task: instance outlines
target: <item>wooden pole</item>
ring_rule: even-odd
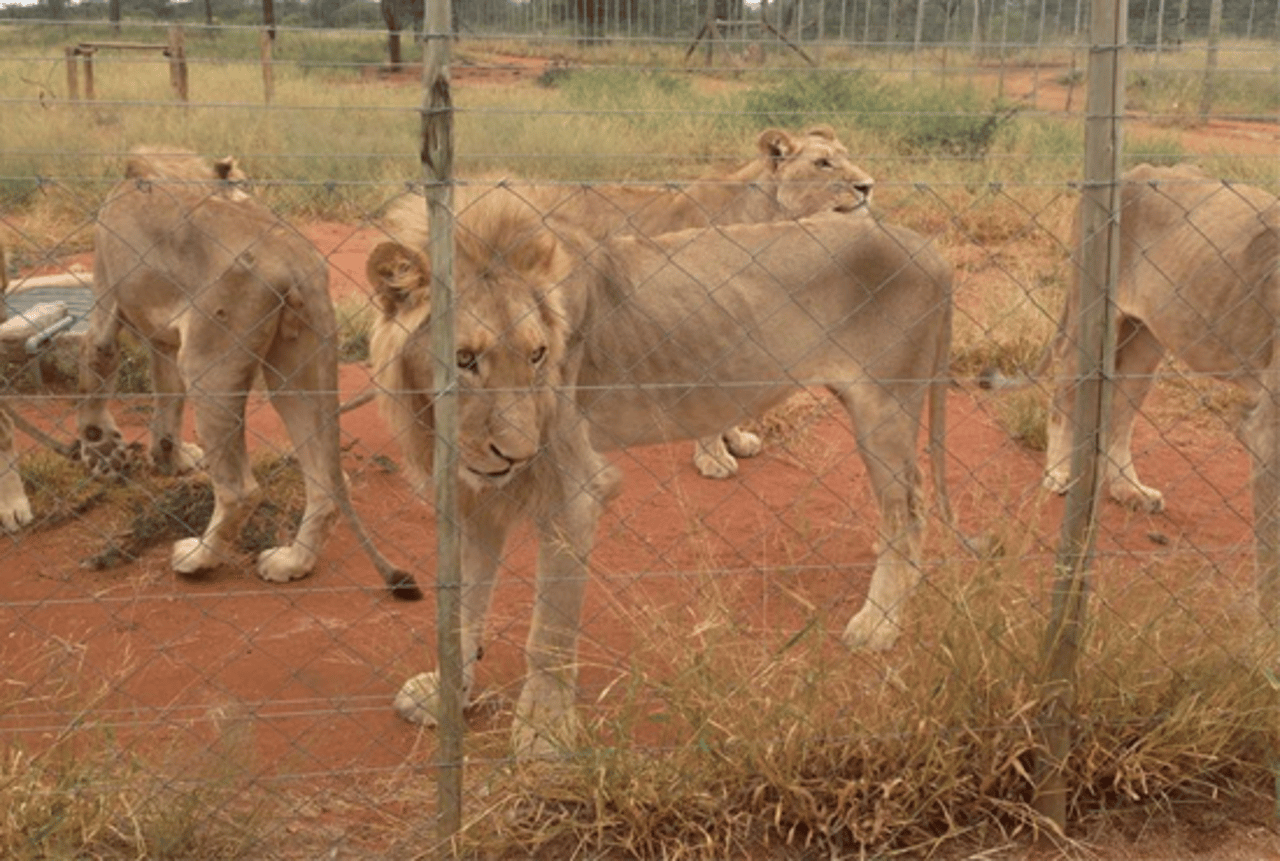
[[[1085,178],[1078,218],[1077,255],[1074,280],[1079,311],[1078,331],[1066,333],[1076,339],[1078,376],[1072,421],[1071,475],[1056,561],[1050,621],[1044,642],[1041,723],[1044,750],[1037,763],[1036,810],[1065,833],[1069,790],[1063,769],[1071,749],[1077,665],[1085,629],[1097,510],[1101,494],[1101,474],[1114,370],[1115,324],[1112,298],[1118,278],[1120,179],[1122,148],[1123,77],[1122,51],[1126,41],[1126,8],[1120,0],[1093,0],[1088,102],[1086,109]]]
[[[1218,57],[1222,16],[1222,0],[1211,0],[1206,60],[1202,86],[1202,94],[1199,112],[1200,121],[1205,123],[1212,108],[1214,81],[1218,64]]]
[[[79,101],[78,66],[78,56],[77,49],[73,46],[69,46],[64,49],[66,68],[67,96],[68,101],[73,102]]]
[[[270,32],[267,28],[263,28],[260,37],[260,52],[264,90],[264,103],[269,104],[273,101],[274,95],[273,60],[273,41]]]
[[[167,53],[169,57],[171,85],[178,99],[184,102],[188,101],[188,72],[185,55],[184,33],[182,28],[176,26],[170,28],[168,32],[168,44]]]
[[[451,17],[450,0],[429,0],[425,22],[421,159],[426,187],[431,267],[431,300],[430,339],[435,359],[433,413],[435,426],[433,472],[437,530],[437,568],[436,579],[438,668],[440,687],[437,788],[438,802],[438,857],[454,854],[454,840],[461,829],[464,740],[463,659],[461,652],[461,583],[460,525],[456,495],[458,419],[457,415],[453,275],[453,113],[450,85],[450,47]]]
[[[94,101],[96,97],[93,59],[95,52],[92,50],[82,51],[84,72],[85,98],[88,101]]]

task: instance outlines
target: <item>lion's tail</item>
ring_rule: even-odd
[[[957,528],[948,490],[946,475],[946,399],[951,380],[950,362],[953,316],[953,302],[948,292],[944,314],[945,318],[942,335],[938,339],[928,397],[929,431],[928,444],[935,501],[941,521],[954,532]]]
[[[369,536],[351,501],[344,476],[340,475],[337,493],[339,507],[358,540],[359,544],[396,599],[415,601],[423,599],[423,594],[411,573],[398,567],[386,558]]]

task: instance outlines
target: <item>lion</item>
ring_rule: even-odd
[[[766,222],[803,217],[823,212],[867,213],[875,180],[851,160],[847,149],[830,126],[817,124],[797,136],[771,127],[757,137],[758,157],[724,174],[704,178],[685,185],[669,185],[659,188],[613,185],[590,185],[553,188],[538,187],[529,197],[542,211],[572,221],[600,239],[613,235],[656,235],[690,228]],[[763,446],[759,436],[739,426],[696,441],[693,461],[700,475],[717,479],[730,478],[739,472],[737,458],[757,455]]]
[[[234,540],[253,503],[258,488],[252,476],[245,441],[245,401],[260,368],[274,406],[289,433],[305,482],[305,511],[294,543],[265,550],[257,559],[257,574],[266,581],[285,582],[309,575],[339,511],[345,515],[377,570],[398,598],[422,597],[412,577],[387,561],[369,539],[350,502],[340,461],[336,336],[337,324],[329,295],[327,262],[302,235],[249,195],[227,169],[210,167],[192,153],[170,152],[156,159],[150,150],[134,150],[123,181],[110,192],[99,212],[95,230],[94,305],[80,354],[79,454],[92,470],[106,471],[119,461],[123,438],[107,405],[119,357],[117,334],[125,327],[149,347],[155,399],[151,425],[151,461],[160,472],[175,473],[194,468],[201,459],[214,487],[215,509],[204,535],[175,543],[171,563],[176,572],[190,575],[234,559]],[[181,443],[183,403],[187,388],[193,388],[196,429],[207,453]]]
[[[521,753],[543,753],[573,738],[576,647],[582,601],[598,520],[620,481],[604,451],[700,436],[765,411],[806,385],[825,385],[850,414],[880,512],[878,557],[866,604],[849,622],[842,636],[849,648],[888,650],[899,634],[904,603],[919,580],[924,518],[916,443],[928,401],[933,474],[938,505],[950,520],[942,458],[951,324],[951,269],[927,239],[903,228],[831,213],[793,221],[685,231],[654,237],[614,237],[602,243],[569,223],[549,220],[510,190],[500,187],[461,209],[455,233],[458,494],[461,518],[462,634],[466,689],[469,693],[497,568],[509,532],[523,517],[533,521],[540,541],[535,605],[527,647],[528,675],[515,712],[514,743]],[[384,416],[403,449],[408,475],[424,493],[432,466],[434,364],[427,343],[432,293],[421,209],[401,213],[394,240],[375,247],[366,264],[379,312],[370,350]],[[395,702],[401,716],[430,725],[438,712],[437,675],[429,672],[406,681]]]
[[[33,514],[19,470],[19,461],[16,443],[14,422],[6,406],[0,404],[0,528],[7,532],[15,532],[32,521]],[[0,298],[8,291],[7,263],[4,246],[0,244]],[[0,323],[6,319],[4,305],[0,301]]]
[[[1115,373],[1110,426],[1105,446],[1104,476],[1111,498],[1139,510],[1158,512],[1165,506],[1162,492],[1141,482],[1130,451],[1134,423],[1167,350],[1195,372],[1212,374],[1242,387],[1251,406],[1238,434],[1252,454],[1255,533],[1260,549],[1274,548],[1275,500],[1269,485],[1280,465],[1275,459],[1280,363],[1276,326],[1280,313],[1280,202],[1272,194],[1250,186],[1219,181],[1194,166],[1158,167],[1140,165],[1122,175],[1119,279],[1114,300],[1117,315]],[[1068,333],[1074,332],[1078,313],[1075,298],[1068,299],[1052,350],[1057,372],[1052,398],[1044,486],[1062,494],[1068,488],[1077,357]],[[1273,608],[1276,597],[1264,596]]]

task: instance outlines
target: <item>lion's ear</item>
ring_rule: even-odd
[[[762,132],[758,140],[758,148],[761,154],[772,159],[777,162],[787,158],[794,154],[798,148],[794,139],[785,131],[778,129],[770,128]]]
[[[539,231],[534,234],[524,238],[504,253],[505,263],[515,271],[546,279],[556,278],[559,245],[556,237],[549,231]]]
[[[215,176],[221,180],[230,180],[237,177],[237,164],[234,156],[227,156],[214,162],[214,168]]]
[[[805,132],[805,136],[810,136],[819,137],[829,141],[836,141],[836,133],[832,126],[825,124],[819,124],[808,128]]]
[[[373,249],[366,263],[366,275],[375,292],[374,303],[388,316],[429,301],[430,263],[425,252],[394,242],[383,242]]]

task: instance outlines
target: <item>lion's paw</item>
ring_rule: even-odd
[[[1064,471],[1058,470],[1050,470],[1045,472],[1042,482],[1043,487],[1047,490],[1058,495],[1064,495],[1067,491],[1070,485],[1068,474]]]
[[[737,458],[749,458],[757,456],[763,449],[763,440],[759,435],[739,427],[734,427],[724,434],[724,441],[728,451]]]
[[[167,475],[184,475],[203,468],[204,454],[203,449],[194,443],[183,442],[175,446],[171,444],[153,448],[151,455],[151,466],[157,472]]]
[[[863,607],[849,622],[842,636],[842,641],[848,649],[858,651],[887,651],[895,644],[900,632],[899,624],[879,610],[869,607]]]
[[[715,479],[726,479],[735,476],[738,471],[738,463],[728,450],[722,437],[718,437],[701,439],[697,441],[693,460],[698,473],[705,477]]]
[[[440,707],[439,678],[437,673],[429,672],[416,675],[405,682],[395,696],[394,705],[396,712],[402,719],[419,726],[432,727],[437,726]]]
[[[0,474],[0,528],[7,532],[15,532],[33,520],[33,514],[20,475],[15,467],[10,467]]]
[[[1136,511],[1151,513],[1158,513],[1164,510],[1163,496],[1160,491],[1137,482],[1122,479],[1112,481],[1110,487],[1110,494],[1113,499],[1126,507]]]
[[[214,550],[204,543],[201,538],[195,537],[180,540],[174,543],[171,558],[171,566],[176,573],[187,575],[194,574],[218,566],[224,560]]]
[[[313,569],[316,561],[316,554],[296,543],[292,545],[267,549],[260,554],[257,561],[258,576],[265,582],[284,583],[303,578],[309,575]]]
[[[575,705],[575,696],[572,688],[555,681],[541,681],[532,678],[525,686],[518,702],[512,728],[512,747],[516,758],[524,760],[550,757],[574,749],[580,744],[583,730]]]
[[[145,466],[148,458],[141,444],[136,441],[125,445],[121,434],[118,430],[112,429],[104,433],[99,430],[96,436],[86,433],[79,438],[78,446],[72,456],[83,463],[90,474],[96,477],[110,479],[121,479],[141,464]]]

